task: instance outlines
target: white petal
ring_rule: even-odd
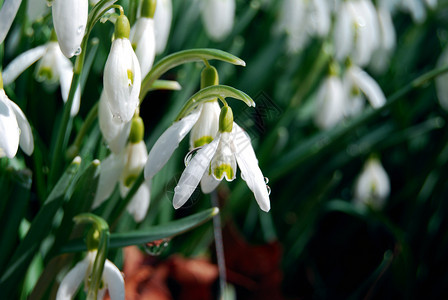
[[[326,129],[331,127],[335,125],[340,122],[343,118],[346,110],[346,104],[344,91],[342,83],[340,79],[336,76],[329,75],[324,81],[318,91],[316,98],[316,104],[314,120],[317,126],[318,126],[322,129]]]
[[[259,167],[258,162],[250,141],[250,138],[247,133],[242,130],[235,122],[234,125],[235,135],[237,136],[235,144],[236,151],[235,155],[244,180],[245,180],[249,188],[254,194],[256,200],[260,208],[264,211],[268,212],[270,209],[270,204],[269,195],[263,175]]]
[[[27,1],[27,14],[30,21],[33,22],[37,20],[42,18],[47,12],[49,9],[48,4],[47,6],[46,0],[31,0]]]
[[[107,95],[106,99],[110,110],[115,118],[113,119],[118,122],[127,122],[131,120],[139,103],[139,96],[141,84],[141,75],[140,66],[137,58],[128,39],[115,39],[112,43],[111,49],[105,65],[103,78],[104,90]]]
[[[149,180],[154,177],[157,172],[160,171],[169,159],[174,151],[179,145],[180,142],[186,135],[197,121],[202,110],[198,109],[193,112],[171,126],[161,135],[152,148],[149,153],[147,163],[144,170],[145,179]]]
[[[203,193],[207,194],[212,192],[213,191],[214,191],[221,181],[216,179],[215,178],[214,176],[209,174],[210,173],[206,171],[203,176],[200,182],[201,184],[201,189]]]
[[[67,59],[69,64],[65,63],[64,65],[60,66],[60,76],[61,92],[63,100],[65,103],[67,101],[69,94],[72,80],[73,76],[73,66],[72,66],[70,61],[64,56],[63,55],[63,59]],[[79,111],[80,105],[80,86],[78,83],[75,93],[71,109],[71,116],[75,116]]]
[[[115,186],[119,179],[125,164],[125,159],[124,154],[116,155],[112,153],[106,159],[102,161],[100,171],[98,186],[94,201],[92,208],[96,208],[110,196],[114,190]]]
[[[141,73],[143,78],[147,75],[153,64],[155,56],[155,41],[154,24],[154,20],[149,18],[142,17],[138,19],[134,25],[131,30],[130,36],[130,40],[135,50],[136,55],[140,64]]]
[[[89,267],[90,262],[87,255],[87,257],[76,264],[74,268],[69,271],[65,276],[59,286],[56,297],[56,300],[71,300],[75,294],[84,278],[86,277],[86,274]]]
[[[106,259],[103,272],[103,278],[107,286],[111,300],[124,300],[125,298],[124,280],[121,271],[110,261]]]
[[[154,17],[154,25],[156,45],[156,53],[159,54],[165,50],[170,31],[172,19],[172,4],[171,0],[158,0]]]
[[[343,2],[338,12],[334,32],[334,36],[333,40],[335,49],[335,56],[337,60],[341,61],[345,59],[349,55],[352,50],[353,46],[355,32],[354,29],[354,22],[352,14],[349,13],[349,2]]]
[[[20,130],[17,121],[15,114],[12,107],[11,102],[6,95],[3,89],[0,89],[0,157],[5,156],[12,158],[16,155],[18,149],[19,143]]]
[[[395,48],[396,42],[396,34],[395,29],[390,11],[384,8],[379,8],[378,11],[378,16],[382,37],[382,47],[386,49],[387,50],[392,50]]]
[[[43,45],[29,50],[21,54],[8,64],[8,65],[4,70],[2,74],[3,78],[3,84],[6,86],[15,81],[18,76],[29,67],[44,55],[47,49],[47,45]]]
[[[174,190],[175,194],[173,200],[173,205],[175,209],[180,208],[190,197],[195,190],[204,174],[209,167],[211,159],[215,153],[219,143],[219,136],[208,145],[207,145],[200,149],[197,153],[191,160],[187,166],[182,174],[180,179],[177,185]]]
[[[222,180],[224,176],[227,181],[232,181],[236,178],[237,164],[235,156],[235,149],[233,141],[234,137],[234,132],[230,133],[228,132],[224,132],[220,134],[220,139],[218,147],[212,159],[211,164],[211,174],[218,180]]]
[[[150,202],[150,181],[145,181],[139,188],[126,208],[126,209],[133,217],[136,222],[141,222],[145,218]]]
[[[377,82],[364,71],[358,67],[354,66],[351,66],[348,71],[353,81],[366,96],[373,108],[378,108],[382,106],[386,103],[386,98],[380,87]]]
[[[146,164],[148,155],[147,154],[146,144],[141,140],[138,144],[129,143],[125,151],[126,159],[126,163],[121,175],[120,182],[120,188],[121,196],[125,197],[129,189],[129,186],[124,185],[129,179],[134,180],[137,178],[145,165]]]
[[[331,21],[331,16],[327,1],[328,0],[313,0],[310,4],[313,8],[314,12],[313,16],[315,17],[313,21],[316,33],[321,37],[325,37],[328,33],[330,29]]]
[[[402,5],[406,10],[410,12],[414,22],[418,23],[422,23],[425,21],[426,17],[426,11],[424,6],[421,0],[402,0]]]
[[[211,38],[216,41],[220,41],[227,37],[227,36],[231,31],[233,27],[234,18],[235,12],[235,0],[210,0],[205,2],[202,12],[202,18],[204,25],[206,31]]]
[[[0,11],[0,44],[2,44],[11,26],[19,8],[22,1],[20,0],[5,0],[2,7]]]
[[[126,144],[129,135],[131,122],[123,123],[113,121],[113,116],[108,106],[106,98],[107,96],[103,89],[100,98],[99,103],[98,116],[100,129],[112,152],[118,154],[122,152]]]
[[[81,50],[80,47],[86,27],[88,12],[88,0],[54,0],[52,6],[52,12],[54,28],[55,29],[60,47],[65,56],[69,58],[76,54],[79,54]]]
[[[15,103],[11,101],[10,106],[14,112],[15,116],[17,120],[17,123],[20,129],[20,146],[23,151],[28,155],[32,155],[34,148],[34,142],[31,128],[29,123],[26,117],[20,108],[20,107],[15,104]]]
[[[205,140],[211,139],[208,142],[215,138],[218,132],[219,123],[220,107],[217,101],[207,102],[201,105],[202,109],[200,116],[198,120],[191,130],[190,139],[190,149],[196,148],[204,145]]]

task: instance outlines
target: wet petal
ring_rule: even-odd
[[[81,283],[84,279],[89,266],[89,261],[87,256],[86,258],[76,264],[74,268],[69,271],[65,276],[59,286],[56,297],[56,300],[71,300],[75,294],[79,287]]]
[[[10,101],[10,106],[11,108],[14,112],[17,122],[18,126],[20,129],[20,146],[23,151],[28,155],[32,155],[34,148],[34,141],[31,128],[29,123],[26,117],[22,111],[19,106],[17,106],[14,102]]]
[[[236,136],[236,140],[235,145],[236,151],[235,155],[244,180],[245,180],[249,188],[254,194],[256,200],[260,208],[266,212],[270,210],[270,204],[269,195],[263,175],[259,167],[258,162],[250,141],[250,138],[247,133],[242,130],[238,125],[234,123],[234,129]]]
[[[4,70],[2,74],[3,78],[3,83],[5,86],[11,83],[16,80],[19,75],[28,68],[45,54],[47,47],[46,45],[43,45],[29,50],[21,54],[8,64],[8,65]]]
[[[175,209],[180,208],[190,197],[198,185],[205,172],[209,168],[211,159],[215,153],[219,143],[219,138],[217,137],[214,141],[200,149],[197,153],[191,160],[188,165],[183,172],[179,181],[177,185],[174,190],[175,194],[173,200],[173,205]]]
[[[147,163],[144,171],[145,179],[150,180],[159,171],[160,171],[169,159],[174,151],[178,147],[180,142],[186,135],[197,121],[202,110],[198,109],[171,126],[161,135],[152,148],[149,153]]]

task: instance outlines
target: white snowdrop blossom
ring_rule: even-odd
[[[229,131],[219,132],[217,137],[210,143],[202,147],[190,161],[182,174],[180,179],[174,191],[173,206],[177,209],[184,205],[194,191],[205,174],[207,174],[214,179],[203,183],[206,189],[210,191],[216,188],[217,184],[225,177],[227,181],[231,181],[235,178],[238,164],[241,171],[241,176],[246,182],[249,188],[254,194],[256,200],[261,209],[266,212],[270,210],[270,204],[269,195],[263,175],[258,165],[258,161],[253,150],[249,135],[235,123],[233,123],[233,128],[230,133]]]
[[[315,123],[319,128],[324,129],[330,128],[343,120],[346,108],[346,103],[343,85],[341,80],[336,74],[329,74],[324,80],[317,93],[314,120]]]
[[[390,184],[389,177],[378,159],[374,158],[370,158],[366,163],[361,174],[360,175],[355,184],[355,196],[354,200],[357,205],[368,205],[375,209],[380,209],[384,206],[386,198],[390,195]]]
[[[379,47],[380,35],[380,30],[375,8],[369,0],[350,0],[344,2],[340,5],[336,20],[333,39],[335,50],[335,56],[337,60],[342,61],[349,57],[358,65],[365,66],[369,63],[373,53]]]
[[[190,137],[190,149],[200,147],[211,142],[216,136],[218,132],[219,122],[220,107],[217,101],[210,101],[203,104],[200,106],[202,107],[200,115],[197,121],[193,126],[191,130]]]
[[[154,21],[152,18],[144,17],[140,17],[133,26],[130,33],[130,40],[133,47],[136,55],[140,64],[141,74],[142,79],[147,75],[151,68],[153,64],[155,56],[155,50],[156,44],[155,44]]]
[[[31,128],[26,117],[18,105],[9,99],[6,94],[1,83],[1,72],[0,74],[0,157],[5,157],[11,158],[15,157],[19,145],[24,152],[28,155],[31,155],[34,149],[34,142]]]
[[[347,115],[354,115],[358,114],[361,110],[363,106],[363,102],[361,96],[361,91],[365,96],[373,108],[378,108],[382,106],[386,103],[386,98],[380,87],[376,81],[369,75],[363,70],[357,66],[351,64],[346,70],[344,76],[343,81],[346,94],[348,99],[347,108]]]
[[[203,2],[203,6],[201,12],[202,20],[206,31],[209,37],[213,40],[217,41],[221,41],[225,39],[229,34],[232,30],[234,21],[235,13],[235,0],[209,0]]]
[[[2,44],[6,37],[12,24],[15,17],[22,1],[23,0],[5,0],[1,8],[0,13],[0,44]]]
[[[88,7],[89,3],[88,0],[53,0],[52,7],[53,23],[58,39],[59,44],[63,54],[67,57],[70,58],[75,55],[79,55],[82,50],[80,46],[85,32],[88,14]]]
[[[112,46],[105,65],[103,78],[104,90],[106,94],[106,99],[115,121],[120,122],[126,122],[130,121],[139,104],[139,96],[141,84],[141,73],[139,61],[132,48],[129,38],[129,22],[124,15],[117,18],[115,34],[116,39],[112,42]]]
[[[119,183],[120,193],[122,197],[126,196],[130,188],[146,164],[148,155],[145,143],[141,141],[138,143],[129,143],[125,149],[121,153],[117,154],[112,153],[102,162],[100,172],[98,187],[92,208],[95,208],[102,204],[106,199],[110,197],[115,188],[116,184]],[[150,181],[146,180],[139,188],[131,200],[126,209],[134,218],[135,222],[141,222],[146,215],[150,202]]]
[[[55,84],[59,82],[61,87],[61,93],[63,101],[66,102],[68,98],[73,75],[73,66],[70,60],[64,56],[57,42],[55,41],[50,41],[45,45],[36,47],[21,54],[11,62],[5,69],[3,75],[5,85],[8,85],[17,79],[17,77],[38,60],[38,65],[36,71],[36,80],[46,83],[46,86],[51,89]],[[78,85],[71,108],[71,115],[73,116],[78,113],[80,106],[80,87]]]
[[[156,45],[156,53],[161,54],[165,50],[170,31],[172,19],[172,0],[158,0],[157,2],[156,9],[154,17],[154,26]]]
[[[84,259],[76,264],[65,276],[62,280],[57,291],[56,300],[72,300],[83,281],[86,291],[89,283],[89,276],[91,275],[97,251],[93,251],[89,251]],[[110,261],[106,259],[102,275],[102,283],[100,291],[99,289],[97,299],[103,299],[103,298],[107,289],[111,300],[124,300],[125,296],[124,281],[123,276],[118,268]]]

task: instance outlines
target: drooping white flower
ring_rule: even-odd
[[[290,52],[296,52],[302,49],[307,45],[309,40],[309,36],[306,30],[306,8],[305,1],[299,0],[300,1],[292,0],[284,0],[280,11],[279,20],[277,26],[277,31],[281,32],[285,32],[287,35],[287,47]]]
[[[8,85],[17,79],[17,77],[38,60],[38,65],[36,71],[36,80],[45,82],[48,87],[52,88],[59,81],[61,88],[61,94],[64,102],[66,102],[68,98],[73,75],[73,66],[70,60],[64,56],[57,42],[55,41],[51,41],[46,44],[29,50],[21,54],[12,61],[10,63],[5,69],[3,75],[5,85]],[[78,113],[80,106],[80,87],[78,85],[71,108],[71,115],[73,116]]]
[[[154,17],[154,26],[156,45],[156,53],[161,54],[165,50],[170,31],[172,19],[172,4],[171,0],[158,0],[157,2],[156,9]]]
[[[155,49],[156,47],[155,42],[154,21],[153,17],[154,11],[142,11],[141,17],[137,19],[136,23],[133,26],[130,33],[130,40],[133,47],[136,55],[140,64],[141,73],[142,79],[147,75],[153,64],[155,56]],[[148,5],[143,5],[142,10],[153,10],[156,8],[152,8],[150,4],[146,4]]]
[[[353,115],[358,113],[361,109],[353,109],[359,107],[359,99],[352,99],[358,97],[363,93],[373,108],[378,108],[382,106],[386,103],[386,98],[380,87],[376,81],[368,74],[363,70],[357,66],[351,64],[346,70],[343,78],[344,86],[349,101],[347,113],[349,115]]]
[[[34,149],[34,142],[31,128],[25,116],[20,108],[12,101],[6,95],[1,82],[1,73],[0,76],[0,157],[7,156],[5,157],[11,158],[15,157],[19,145],[24,152],[28,155],[31,155]]]
[[[370,158],[366,163],[364,167],[362,172],[356,182],[355,187],[355,198],[354,200],[358,205],[361,204],[370,206],[375,209],[380,209],[384,206],[386,198],[390,195],[390,183],[389,178],[386,172],[378,159],[374,158]]]
[[[187,201],[194,191],[205,174],[210,175],[214,180],[205,183],[207,190],[213,190],[220,181],[225,177],[227,181],[232,181],[236,177],[237,163],[241,171],[241,176],[246,182],[249,188],[254,194],[256,200],[261,209],[266,212],[270,210],[270,205],[269,194],[264,179],[264,177],[258,165],[258,162],[251,144],[250,138],[246,132],[239,127],[236,123],[232,123],[233,125],[231,131],[224,130],[220,129],[218,136],[210,143],[201,148],[188,164],[183,173],[174,191],[173,205],[176,209],[181,207]],[[227,126],[223,128],[231,129]]]
[[[83,280],[86,290],[89,283],[89,278],[92,272],[97,251],[89,251],[84,259],[76,264],[65,276],[59,286],[56,297],[56,300],[71,300],[75,295]],[[124,281],[123,276],[118,268],[110,261],[106,259],[102,275],[102,283],[101,288],[98,292],[98,299],[103,299],[106,289],[108,290],[111,300],[124,300],[125,296]]]
[[[88,6],[89,4],[88,0],[54,0],[52,6],[52,10],[54,29],[55,29],[60,47],[64,55],[69,58],[74,55],[78,55],[82,50],[80,46],[86,29],[88,13]]]
[[[0,44],[2,44],[5,38],[8,33],[11,26],[19,8],[22,1],[23,0],[5,0],[2,7],[1,6],[0,15]]]
[[[130,33],[129,22],[126,17],[123,15],[117,18],[115,33],[115,39],[112,43],[111,49],[105,65],[103,80],[107,103],[114,117],[114,120],[118,122],[126,122],[130,121],[135,111],[139,104],[139,96],[141,84],[141,72],[139,62],[133,50],[130,42],[128,38]]]
[[[330,128],[343,120],[346,108],[346,101],[342,81],[336,74],[329,74],[324,80],[317,93],[314,119],[315,123],[319,128],[324,129]]]
[[[209,1],[204,1],[203,6],[201,13],[202,18],[205,29],[210,38],[216,41],[221,41],[225,39],[231,31],[233,27],[234,20],[235,14],[235,0],[207,0]]]

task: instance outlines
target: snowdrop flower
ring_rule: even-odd
[[[357,205],[368,205],[375,209],[380,209],[384,206],[386,198],[390,195],[390,184],[389,177],[378,159],[374,158],[370,158],[365,165],[362,172],[356,182],[355,187],[355,198],[354,200]]]
[[[130,121],[135,111],[139,104],[139,96],[141,84],[141,72],[139,63],[129,40],[130,29],[129,22],[126,16],[122,14],[117,19],[115,26],[115,39],[112,43],[111,49],[105,65],[103,80],[104,88],[108,105],[110,110],[114,116],[114,120],[118,122],[126,122]]]
[[[79,55],[81,51],[81,44],[86,27],[88,14],[88,6],[89,4],[88,0],[53,0],[52,9],[53,20],[54,28],[56,32],[61,50],[66,57],[70,58],[74,55]]]
[[[348,57],[352,58],[357,65],[364,66],[368,64],[374,51],[377,49],[379,42],[379,26],[375,8],[369,0],[353,0],[349,1],[344,1],[340,6],[335,25],[334,34],[335,58],[341,61]]]
[[[204,5],[202,9],[202,20],[206,31],[210,38],[216,41],[221,41],[225,39],[231,31],[233,27],[235,12],[235,0],[208,0],[204,1]]]
[[[129,142],[125,150],[118,154],[112,153],[102,162],[101,167],[98,188],[94,201],[93,208],[98,206],[111,195],[117,182],[119,183],[121,197],[125,197],[140,173],[143,169],[147,161],[148,156],[146,146],[143,140],[144,125],[141,117],[134,117],[132,121],[131,129],[129,137]],[[127,207],[127,211],[133,216],[136,222],[141,222],[144,218],[148,209],[150,201],[150,181],[146,180],[139,188]]]
[[[219,117],[220,109],[216,99],[199,105],[194,111],[171,126],[161,135],[152,148],[148,155],[148,161],[145,167],[144,173],[146,180],[150,180],[165,165],[179,144],[191,130],[190,141],[190,148],[193,149],[204,145],[211,142],[216,136],[218,131]],[[217,71],[214,67],[210,66],[204,68],[201,74],[201,88],[212,85],[218,84],[218,78]]]
[[[65,276],[59,286],[56,297],[56,300],[69,300],[74,297],[82,281],[84,280],[84,285],[87,290],[89,282],[89,277],[93,270],[94,261],[97,254],[96,249],[88,252],[85,258],[74,266]],[[97,299],[103,299],[107,288],[111,299],[112,300],[124,300],[125,298],[124,279],[119,269],[110,261],[106,259],[102,275],[102,288],[98,291],[98,295]]]
[[[73,66],[70,60],[64,56],[58,44],[53,36],[51,41],[45,45],[36,47],[21,54],[8,65],[4,71],[4,84],[7,85],[16,80],[19,75],[37,61],[39,61],[36,72],[36,79],[39,81],[44,81],[47,85],[50,88],[58,82],[60,83],[63,101],[66,102],[68,98],[73,75]],[[71,115],[73,116],[78,113],[80,105],[80,89],[78,85],[71,108]]]
[[[358,114],[361,110],[363,106],[362,102],[361,93],[364,94],[367,99],[373,108],[378,108],[382,106],[386,103],[386,98],[380,87],[376,81],[369,75],[363,70],[357,66],[353,64],[349,63],[349,65],[345,72],[343,80],[344,86],[347,96],[349,102],[347,105],[347,115],[354,115]]]
[[[270,208],[269,194],[264,179],[264,177],[258,165],[258,161],[252,148],[250,138],[237,124],[233,122],[233,114],[230,107],[224,106],[221,110],[218,135],[212,142],[201,148],[188,164],[183,173],[174,191],[173,206],[177,209],[181,207],[190,197],[205,174],[207,174],[214,179],[204,184],[208,190],[213,190],[225,176],[227,181],[235,180],[237,168],[237,163],[240,168],[243,180],[245,180],[250,190],[254,193],[256,201],[262,210],[268,212]]]
[[[419,24],[423,23],[426,19],[427,12],[426,14],[425,2],[429,8],[434,9],[437,5],[437,0],[402,0],[401,3],[401,8],[406,11],[410,13],[412,18],[415,23],[419,23]]]
[[[11,26],[19,8],[21,3],[21,0],[11,0],[9,1],[4,1],[2,8],[1,6],[0,15],[0,44],[2,44],[5,38],[8,33]]]
[[[47,6],[46,0],[33,0],[31,1],[27,1],[27,15],[30,21],[33,22],[42,19],[47,13],[49,9],[48,4]]]
[[[16,156],[19,144],[21,148],[27,155],[31,155],[34,149],[34,143],[31,128],[25,116],[20,108],[12,101],[8,98],[3,88],[2,76],[0,72],[0,157],[7,156],[5,157],[12,158]]]
[[[156,0],[144,0],[142,6],[142,10],[141,17],[137,19],[136,23],[133,26],[130,33],[130,40],[134,49],[139,62],[140,63],[141,75],[143,78],[147,75],[153,64],[155,56],[155,48],[154,17],[154,13],[156,6]]]
[[[171,0],[158,0],[157,2],[156,9],[154,17],[154,26],[156,45],[156,53],[161,54],[165,50],[170,31],[172,19],[172,4]]]

